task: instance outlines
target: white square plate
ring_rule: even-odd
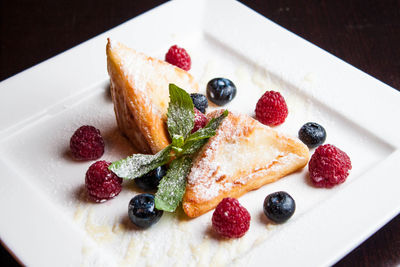
[[[0,222],[0,237],[22,262],[30,266],[95,266],[144,265],[155,266],[188,265],[192,266],[243,265],[254,266],[276,264],[283,266],[311,266],[332,264],[398,213],[400,208],[399,187],[400,159],[398,134],[400,126],[395,116],[400,114],[400,93],[280,27],[236,1],[173,1],[150,11],[53,58],[0,83],[0,166],[1,170],[0,205],[3,218]],[[306,121],[317,121],[326,127],[328,135],[327,143],[334,144],[348,153],[352,160],[353,168],[347,182],[332,189],[318,189],[309,184],[306,169],[243,196],[240,201],[252,214],[251,229],[242,239],[228,241],[218,240],[210,231],[211,212],[192,220],[185,220],[174,214],[165,214],[160,222],[147,231],[136,231],[127,220],[127,206],[130,199],[138,190],[127,181],[119,197],[102,204],[86,202],[83,188],[85,171],[92,162],[74,162],[68,156],[69,137],[80,125],[91,124],[100,129],[106,142],[106,154],[101,158],[112,161],[126,156],[132,152],[128,143],[118,132],[108,91],[108,76],[106,70],[105,46],[107,37],[161,59],[169,47],[176,43],[189,51],[193,64],[191,72],[198,80],[202,91],[210,78],[224,76],[232,80],[238,88],[237,97],[226,107],[253,115],[257,99],[267,90],[281,91],[289,105],[289,116],[284,124],[276,128],[293,136]],[[285,190],[295,198],[297,206],[296,214],[284,225],[267,225],[262,212],[262,203],[266,195],[277,190]]]

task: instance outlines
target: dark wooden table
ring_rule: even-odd
[[[400,0],[250,0],[242,0],[246,5],[293,32],[398,90],[400,89]],[[9,77],[105,31],[166,1],[157,1],[109,0],[103,1],[67,0],[52,0],[22,1],[0,0],[0,81]],[[340,261],[335,266],[394,266],[400,264],[400,214]],[[20,266],[4,248],[0,247],[0,266]],[[1,220],[7,219],[1,216]]]

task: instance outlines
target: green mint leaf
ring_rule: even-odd
[[[182,154],[180,155],[191,155],[197,152],[201,147],[207,143],[208,139],[208,138],[206,139],[202,139],[194,141],[187,142],[182,149],[184,151],[180,153]]]
[[[224,118],[228,115],[228,111],[226,109],[219,117],[211,119],[205,127],[197,131],[189,136],[186,141],[183,147],[182,146],[183,151],[182,155],[188,155],[196,153],[208,140],[208,139],[216,134],[216,130]]]
[[[132,179],[137,178],[151,171],[152,170],[169,162],[170,158],[171,144],[154,155],[140,154],[133,154],[133,155],[121,160],[113,162],[109,167],[109,170],[113,171],[116,175],[122,178],[127,179]]]
[[[186,141],[186,142],[190,141],[194,141],[204,139],[211,137],[215,135],[216,131],[210,127],[208,128],[204,128],[200,129],[194,133],[189,136]]]
[[[182,154],[183,149],[179,147],[172,146],[172,150],[176,153],[176,156],[180,156],[181,152]]]
[[[194,124],[194,106],[191,98],[189,94],[184,90],[173,84],[169,84],[169,92],[170,100],[167,115],[167,119],[168,131],[171,137],[178,135],[183,136],[185,139],[193,128]]]
[[[208,123],[204,128],[211,128],[215,130],[217,129],[219,125],[225,117],[227,117],[229,113],[228,110],[224,110],[224,111],[219,117],[211,119]]]
[[[179,147],[179,148],[183,146],[184,142],[185,141],[183,136],[179,135],[174,135],[172,138],[172,145],[175,147]]]
[[[155,196],[155,205],[157,209],[167,211],[173,213],[182,200],[186,187],[186,178],[190,170],[192,165],[192,161],[190,157],[181,157],[176,159],[171,162],[167,173],[161,181],[158,187],[158,190]]]

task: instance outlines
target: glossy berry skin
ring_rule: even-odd
[[[264,201],[263,210],[265,215],[272,221],[276,223],[283,223],[287,221],[294,213],[296,207],[294,199],[287,193],[283,191],[279,191],[271,194],[266,197]]]
[[[202,94],[194,93],[190,94],[191,97],[194,105],[196,109],[197,109],[203,113],[203,114],[205,113],[208,106],[208,101],[206,96]]]
[[[148,228],[159,221],[163,213],[163,211],[155,208],[155,200],[153,195],[145,193],[143,194],[137,195],[130,200],[128,208],[128,213],[129,217],[133,224],[140,228],[144,229]]]
[[[326,132],[324,128],[320,125],[316,123],[312,122],[308,122],[302,126],[298,133],[299,139],[310,148],[314,148],[317,147],[325,142],[326,138]]]
[[[134,180],[137,186],[143,190],[148,191],[152,190],[156,190],[161,180],[165,175],[168,169],[164,166],[160,166],[146,174]]]
[[[236,87],[233,82],[228,79],[224,78],[215,78],[211,80],[210,80],[207,85],[207,96],[210,100],[211,101],[217,105],[222,106],[228,103],[233,100],[236,95],[237,90]]]

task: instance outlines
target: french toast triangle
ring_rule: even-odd
[[[119,127],[122,133],[127,136],[140,153],[156,153],[161,150],[170,143],[166,122],[166,117],[169,100],[169,84],[173,83],[191,93],[198,92],[198,86],[193,77],[187,72],[166,62],[150,57],[131,49],[120,43],[109,39],[106,47],[107,59],[107,67],[110,78],[110,89],[117,121]]]
[[[229,112],[228,116],[224,119],[213,137],[206,143],[193,160],[193,165],[187,179],[186,191],[183,201],[183,208],[188,217],[196,217],[216,207],[221,200],[226,197],[239,197],[249,191],[259,188],[265,184],[273,182],[286,175],[304,167],[307,163],[309,158],[309,150],[301,141],[281,134],[267,126],[244,114],[236,114]],[[217,110],[208,114],[208,118],[216,117],[221,114],[222,110]]]

